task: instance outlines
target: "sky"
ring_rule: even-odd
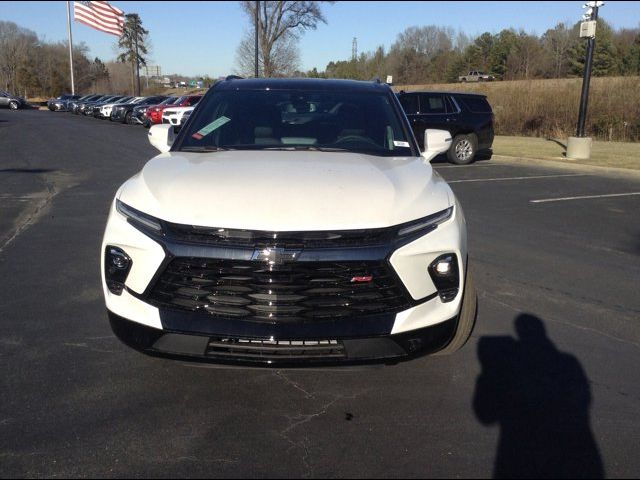
[[[559,22],[575,23],[583,12],[582,1],[445,2],[339,1],[322,7],[328,24],[320,24],[315,31],[307,31],[299,41],[302,70],[307,71],[315,67],[322,72],[330,60],[347,60],[351,57],[352,41],[356,36],[359,52],[372,51],[381,45],[388,49],[398,34],[407,27],[429,25],[447,26],[474,37],[486,31],[496,33],[505,28],[512,27],[540,35]],[[214,78],[234,73],[236,67],[235,52],[243,33],[252,26],[237,1],[201,2],[177,1],[114,1],[110,2],[128,13],[138,13],[150,35],[152,48],[148,64],[160,66],[163,74],[181,73],[188,76],[209,75]],[[66,1],[43,2],[0,1],[0,20],[11,21],[36,32],[43,41],[67,41]],[[82,24],[72,22],[73,43],[85,42],[90,50],[90,58],[97,57],[106,62],[115,58],[116,37],[92,29]],[[640,1],[606,1],[599,14],[615,28],[640,28]]]

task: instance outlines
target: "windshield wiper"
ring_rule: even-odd
[[[335,147],[325,147],[313,145],[284,145],[282,146],[271,146],[261,148],[267,150],[273,150],[296,151],[311,151],[334,152],[353,152],[353,150],[343,148]]]
[[[222,147],[209,145],[207,146],[190,146],[182,147],[179,151],[196,152],[207,152],[224,151],[235,150],[234,148],[226,147]]]

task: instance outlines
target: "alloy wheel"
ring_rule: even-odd
[[[473,154],[473,147],[471,143],[468,139],[462,139],[456,144],[455,149],[456,156],[458,160],[466,162],[466,161],[470,160]]]

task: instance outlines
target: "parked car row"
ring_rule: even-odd
[[[453,141],[447,153],[448,160],[455,164],[467,164],[474,161],[478,153],[490,151],[494,137],[494,115],[485,95],[462,92],[445,92],[425,91],[407,92],[401,91],[397,95],[412,128],[420,148],[426,148],[423,143],[425,131],[429,129],[447,130],[451,135]],[[148,128],[152,125],[163,123],[181,127],[188,118],[203,95],[160,96],[136,97],[132,96],[93,94],[78,98],[72,95],[63,95],[48,102],[51,111],[66,111],[77,114],[129,124],[140,124]]]
[[[182,125],[203,95],[166,96],[161,95],[141,97],[107,94],[90,94],[81,97],[77,95],[62,95],[47,102],[48,108],[52,111],[58,112],[63,111],[78,115],[91,116],[95,118],[135,125],[136,124],[143,125],[147,128],[154,124],[165,123],[175,125]]]

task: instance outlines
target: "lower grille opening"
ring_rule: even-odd
[[[346,355],[343,344],[337,340],[264,340],[229,338],[211,338],[207,347],[206,355],[225,358],[238,358],[260,360],[285,360],[308,359],[344,359]]]

